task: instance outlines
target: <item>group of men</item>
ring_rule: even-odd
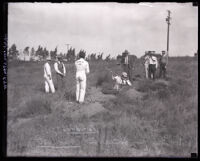
[[[156,72],[158,69],[159,67],[160,71],[159,76],[161,78],[166,78],[166,69],[168,62],[168,54],[166,51],[162,51],[162,54],[160,55],[154,53],[156,52],[145,52],[144,61],[145,73],[145,77],[148,79],[153,79],[153,81],[156,77]],[[123,71],[127,73],[129,80],[133,81],[132,80],[133,78],[133,74],[135,59],[134,55],[130,55],[128,51],[126,50],[125,50],[122,55],[122,57],[121,62]]]
[[[84,102],[86,87],[86,73],[87,75],[90,71],[88,62],[83,58],[85,58],[85,54],[84,52],[80,52],[79,55],[79,59],[75,61],[76,73],[76,99],[77,103],[82,103]],[[54,64],[54,68],[56,72],[57,85],[57,89],[61,90],[64,89],[64,78],[66,75],[66,69],[61,57],[58,56],[56,61]],[[45,87],[45,92],[48,93],[51,91],[51,93],[55,93],[54,81],[53,81],[52,77],[52,73],[50,65],[51,58],[47,58],[47,62],[44,65],[44,69]]]
[[[126,50],[122,53],[122,57],[121,62],[123,72],[122,72],[121,76],[116,74],[114,74],[112,75],[112,79],[115,81],[113,90],[119,91],[121,88],[119,87],[126,86],[132,86],[132,76],[134,68],[134,61],[136,57],[133,57],[133,55],[130,55],[128,51]]]
[[[55,89],[54,82],[52,78],[52,74],[50,64],[51,59],[49,58],[45,59],[48,61],[44,64],[44,70],[45,86],[45,92],[48,93],[51,91],[51,93],[55,93]],[[61,90],[63,86],[64,81],[63,78],[66,74],[66,69],[64,64],[61,60],[61,57],[57,57],[57,59],[55,63],[54,64],[54,68],[56,72],[57,85],[57,89],[60,89]]]
[[[76,99],[77,103],[82,103],[84,102],[86,87],[86,82],[87,78],[86,76],[90,71],[88,62],[85,59],[85,52],[80,52],[79,55],[79,59],[75,61],[76,73]],[[160,68],[160,72],[159,77],[162,78],[160,77],[166,78],[166,68],[168,61],[168,54],[164,51],[162,51],[162,56],[158,59],[154,54],[146,52],[144,58],[145,75],[148,80],[149,78],[154,80],[156,78],[155,74],[157,69],[158,69],[158,65]],[[123,70],[122,74],[121,76],[114,74],[113,73],[112,78],[115,81],[114,90],[120,91],[120,86],[125,85],[132,86],[132,83],[131,83],[133,79],[132,74],[134,69],[134,65],[135,57],[132,56],[134,55],[129,55],[129,53],[126,49],[122,56],[122,60],[121,62]],[[61,89],[60,90],[64,89],[64,79],[63,79],[66,75],[66,69],[61,57],[57,57],[57,59],[55,63],[54,64],[54,68],[56,72],[57,85],[57,89]],[[44,65],[45,90],[46,94],[50,92],[55,93],[55,89],[52,77],[52,74],[50,64],[51,59],[48,58],[46,63]]]
[[[149,78],[154,80],[156,77],[156,72],[159,66],[160,73],[159,74],[159,78],[166,78],[166,70],[168,62],[168,53],[166,51],[162,51],[162,54],[160,58],[157,58],[154,53],[150,53],[146,52],[145,55],[144,59],[145,75],[148,80]]]
[[[159,74],[159,78],[166,78],[166,69],[168,61],[168,56],[167,52],[163,51],[162,50],[162,54],[158,57],[157,58],[155,52],[151,53],[152,52],[145,52],[144,60],[145,74],[146,79],[151,79],[155,80],[156,76],[156,72],[158,69],[158,67],[160,72]],[[135,59],[137,57],[132,57],[135,55],[130,55],[128,51],[126,50],[125,50],[122,55],[121,63],[123,71],[121,75],[122,76],[116,75],[112,75],[112,78],[115,82],[114,89],[118,91],[119,91],[121,86],[125,85],[128,86],[132,86],[133,77],[132,72],[133,74]]]

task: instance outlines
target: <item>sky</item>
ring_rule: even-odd
[[[143,55],[145,51],[150,50],[156,51],[158,53],[167,48],[167,26],[166,19],[168,15],[167,9],[171,11],[171,22],[169,36],[169,56],[193,56],[198,48],[198,7],[192,6],[192,3],[136,3],[96,3],[37,3],[8,3],[8,47],[15,43],[19,51],[23,51],[26,46],[33,47],[36,51],[39,45],[48,49],[46,50],[54,50],[57,45],[58,52],[66,53],[68,47],[75,48],[76,54],[82,49],[86,51],[86,54],[97,53],[97,54],[103,52],[105,56],[109,54],[114,57],[126,50],[139,57]]]

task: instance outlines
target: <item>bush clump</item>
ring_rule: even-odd
[[[19,117],[21,118],[34,117],[34,116],[50,114],[52,110],[51,107],[51,102],[47,101],[49,100],[35,99],[31,99],[33,100],[30,100],[24,104],[23,105],[17,113],[16,111],[16,116],[14,117],[19,118]]]

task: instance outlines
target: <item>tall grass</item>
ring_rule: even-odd
[[[126,117],[121,117],[125,119],[123,124],[119,124],[118,128],[122,129],[126,134],[134,134],[127,137],[130,138],[133,136],[136,137],[135,140],[144,140],[145,138],[143,130],[146,129],[144,133],[148,133],[149,138],[147,139],[151,142],[154,140],[163,145],[161,148],[164,151],[159,155],[180,156],[188,156],[189,158],[191,152],[197,152],[197,139],[195,143],[195,139],[197,138],[197,131],[195,130],[188,131],[188,129],[196,129],[197,121],[197,98],[197,93],[195,92],[197,89],[197,64],[195,64],[191,61],[185,61],[181,66],[179,61],[175,60],[168,65],[173,66],[172,70],[169,66],[169,71],[174,70],[169,74],[172,79],[169,84],[165,84],[164,82],[144,80],[139,82],[138,90],[147,93],[147,96],[142,101],[136,102],[127,98],[123,98],[127,95],[120,95],[114,100],[113,105],[113,110],[117,109],[126,112]],[[149,126],[149,128],[145,128],[137,124],[139,126],[130,126],[135,122],[130,119],[134,116],[138,116],[137,117],[146,121],[146,126]],[[154,122],[155,120],[157,124],[150,125],[149,122]],[[132,132],[127,132],[126,127],[130,130],[134,128]],[[140,135],[135,134],[138,130]],[[151,131],[152,128],[155,132]],[[182,69],[185,69],[183,73]],[[188,74],[191,77],[187,77]],[[160,137],[160,140],[156,139]],[[151,141],[148,139],[151,138]],[[119,118],[116,120],[120,120]]]
[[[8,143],[8,154],[12,156],[15,155],[25,155],[30,150],[35,148],[39,145],[50,145],[57,146],[61,145],[76,144],[81,145],[80,149],[71,153],[72,155],[95,156],[135,156],[139,155],[144,156],[190,156],[190,153],[197,152],[197,107],[198,72],[197,70],[198,62],[192,59],[176,59],[174,58],[169,60],[169,64],[167,70],[168,81],[159,80],[153,81],[144,79],[144,69],[140,60],[137,60],[134,72],[135,77],[139,75],[140,79],[137,86],[133,86],[136,90],[146,94],[140,99],[133,99],[127,95],[127,88],[119,93],[115,98],[102,104],[108,111],[92,116],[90,119],[85,116],[75,120],[68,115],[68,109],[72,108],[75,109],[80,107],[69,103],[75,101],[75,71],[74,64],[66,64],[67,73],[63,90],[56,91],[55,94],[44,94],[43,62],[9,62],[8,67],[8,135],[7,141]],[[91,73],[87,76],[87,92],[91,87],[112,88],[113,83],[111,79],[111,75],[106,69],[110,69],[118,74],[122,71],[115,61],[109,63],[100,61],[101,62],[90,62]],[[86,138],[82,135],[73,136],[66,133],[66,130],[70,127],[87,127],[92,124],[98,133]],[[55,80],[55,72],[52,68],[53,76],[53,80]],[[94,144],[89,143],[93,137]]]

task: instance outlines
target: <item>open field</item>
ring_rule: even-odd
[[[162,156],[190,157],[190,153],[197,153],[197,133],[198,127],[197,123],[198,117],[197,113],[198,103],[198,61],[193,58],[187,57],[181,58],[170,58],[168,68],[168,81],[160,80],[153,81],[144,79],[144,69],[139,59],[137,60],[134,73],[135,79],[131,88],[124,88],[119,94],[113,95],[107,95],[100,92],[108,88],[112,87],[111,74],[104,69],[107,67],[117,73],[121,73],[121,68],[115,61],[107,62],[103,61],[95,62],[89,62],[91,71],[88,77],[86,97],[86,103],[83,105],[76,104],[74,100],[75,96],[75,69],[73,64],[66,64],[67,74],[65,78],[65,87],[54,94],[45,94],[44,89],[43,66],[44,62],[9,62],[8,67],[8,101],[7,140],[7,155],[10,156],[128,156],[132,157],[137,156],[151,156],[155,157]],[[53,69],[53,81],[56,72]]]

